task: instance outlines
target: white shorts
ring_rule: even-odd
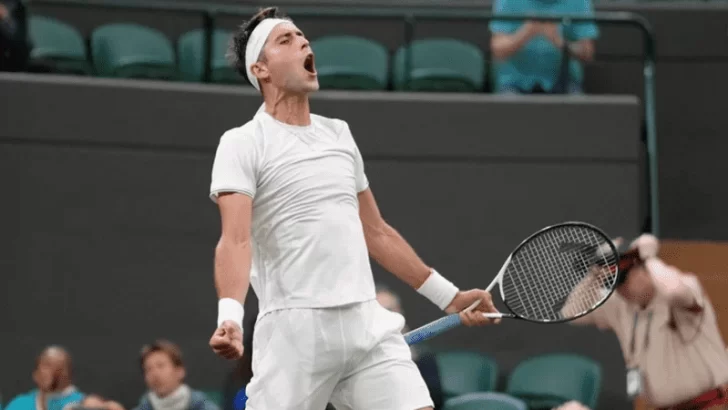
[[[427,387],[412,359],[411,352],[401,333],[404,323],[402,315],[387,311],[376,300],[341,307],[321,309],[290,309],[275,311],[265,315],[255,324],[252,360],[253,377],[246,389],[247,397],[246,410],[324,410],[328,402],[340,410],[415,410],[434,406]]]

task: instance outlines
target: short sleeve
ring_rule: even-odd
[[[244,194],[254,198],[256,193],[259,156],[253,135],[236,130],[228,132],[221,137],[216,153],[213,165],[210,192],[210,197],[215,203],[219,194],[227,192],[234,192]]]
[[[342,136],[350,140],[353,145],[355,164],[355,180],[357,194],[364,191],[369,187],[369,182],[365,172],[365,167],[363,158],[349,127],[345,121],[342,130]]]
[[[365,172],[363,158],[357,146],[356,149],[356,189],[358,193],[365,191],[369,186],[369,182]]]
[[[575,41],[586,39],[595,39],[599,37],[599,29],[595,22],[578,22],[572,24],[568,32],[569,34],[570,40]],[[581,15],[586,17],[590,17],[594,16],[594,9],[591,0],[572,0],[574,3],[574,9],[571,13]]]
[[[493,19],[490,23],[489,28],[492,33],[508,34],[512,34],[516,32],[522,24],[522,22],[513,20],[499,20]],[[492,12],[494,16],[505,14],[518,14],[520,11],[518,7],[518,0],[494,0]]]

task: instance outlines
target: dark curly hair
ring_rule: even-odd
[[[249,20],[243,23],[233,35],[231,39],[229,49],[227,55],[228,59],[237,72],[251,85],[250,81],[247,76],[247,69],[245,65],[245,55],[249,38],[254,29],[264,20],[270,18],[281,18],[291,20],[279,11],[278,7],[268,7],[261,10],[257,13]]]

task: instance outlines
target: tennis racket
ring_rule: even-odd
[[[547,227],[533,234],[519,244],[506,260],[503,266],[486,290],[490,292],[497,283],[500,288],[501,299],[511,313],[483,313],[488,318],[509,318],[541,323],[561,323],[576,319],[596,309],[609,298],[618,284],[619,270],[619,253],[611,239],[599,228],[583,222],[567,222]],[[459,313],[453,313],[405,334],[405,340],[411,345],[429,339],[461,325]],[[465,310],[473,310],[481,301],[477,301]]]

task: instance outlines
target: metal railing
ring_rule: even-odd
[[[494,15],[490,11],[473,9],[353,7],[337,7],[309,6],[305,7],[289,7],[285,9],[286,14],[295,17],[378,19],[402,20],[403,26],[403,44],[412,44],[418,22],[428,20],[471,20],[487,22],[491,20],[506,20],[515,21],[527,19],[546,21],[559,21],[565,24],[577,22],[593,22],[600,24],[637,27],[641,32],[643,44],[644,115],[647,151],[648,196],[650,225],[650,231],[659,237],[659,199],[658,178],[655,85],[655,73],[656,57],[655,38],[651,25],[643,16],[632,12],[597,12],[591,17],[572,15],[545,16],[541,15]],[[76,6],[195,13],[200,15],[204,32],[204,81],[210,81],[213,41],[213,34],[216,27],[216,18],[223,15],[249,18],[261,8],[257,6],[237,6],[192,2],[172,2],[153,0],[25,0],[28,5]],[[406,48],[405,75],[409,75],[410,54],[411,48]]]

